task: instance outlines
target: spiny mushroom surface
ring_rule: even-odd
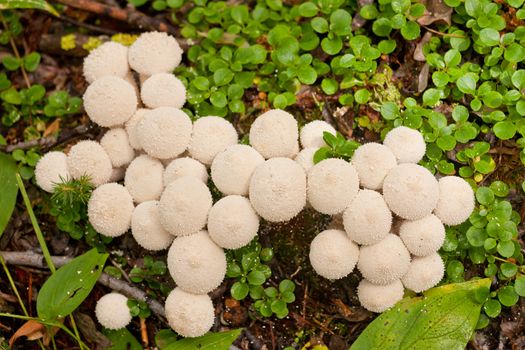
[[[83,66],[83,73],[85,78],[88,83],[92,83],[97,79],[106,76],[116,76],[121,78],[125,78],[129,72],[128,55],[128,48],[120,43],[109,41],[99,46],[91,51],[88,56],[84,59]]]
[[[112,173],[112,166],[110,158],[102,146],[98,142],[87,140],[85,141],[81,141],[72,147],[68,153],[67,162],[68,169],[72,178],[79,179],[83,176],[88,176],[96,187],[109,181]]]
[[[363,307],[370,311],[378,313],[384,312],[393,306],[403,298],[404,290],[403,285],[399,279],[397,279],[388,284],[384,285],[375,284],[365,279],[361,280],[357,289],[358,298]]]
[[[169,163],[164,172],[164,186],[166,186],[172,182],[178,179],[186,176],[193,177],[201,180],[205,184],[207,184],[208,178],[208,173],[206,167],[201,163],[189,157],[181,157],[173,160]]]
[[[297,155],[294,160],[304,168],[305,172],[307,172],[314,166],[314,162],[313,160],[315,153],[320,149],[316,147],[311,147],[309,148],[305,148],[300,151]]]
[[[399,234],[405,245],[411,254],[418,256],[426,256],[438,251],[443,244],[445,237],[445,229],[442,222],[436,216],[431,214],[421,219],[412,221],[406,220],[401,223],[399,230]]]
[[[131,231],[133,236],[139,245],[146,249],[154,251],[161,250],[168,248],[173,241],[175,237],[165,230],[160,223],[160,219],[158,211],[159,201],[147,201],[139,204],[133,211],[131,219]]]
[[[287,112],[279,109],[272,109],[258,116],[252,124],[250,129],[249,136],[250,144],[266,159],[278,157],[282,157],[293,158],[298,152],[298,127],[297,122],[293,116]]]
[[[306,124],[300,131],[300,141],[303,148],[318,148],[326,146],[323,136],[324,132],[328,132],[334,135],[336,134],[336,130],[331,125],[324,121],[319,120],[315,120]]]
[[[352,157],[351,163],[355,168],[358,174],[361,184],[365,188],[375,190],[380,190],[383,186],[383,181],[389,171],[397,165],[396,157],[388,147],[377,143],[367,143],[357,148]]]
[[[165,73],[172,72],[179,64],[181,60],[183,52],[175,38],[163,32],[149,32],[147,33],[142,33],[136,41],[129,47],[128,56],[129,64],[132,69],[143,75],[150,76],[157,73]]]
[[[113,292],[114,293],[109,293],[101,297],[96,303],[95,312],[98,322],[107,329],[116,330],[124,328],[131,322],[132,317],[129,308],[127,304],[128,298],[121,294]]]
[[[439,179],[439,199],[434,213],[445,225],[458,225],[467,220],[473,211],[475,206],[474,193],[470,185],[464,179],[454,176],[447,176]]]
[[[194,124],[190,143],[188,149],[190,155],[195,159],[207,165],[211,165],[216,155],[231,145],[237,144],[238,140],[238,134],[232,124],[223,118],[214,116],[200,117]]]
[[[186,100],[186,89],[183,83],[171,73],[159,73],[151,76],[145,80],[141,87],[141,98],[143,103],[150,108],[167,107],[182,108]]]
[[[444,264],[439,254],[438,253],[434,253],[427,256],[421,257],[414,257],[406,274],[402,278],[403,285],[407,288],[417,293],[432,288],[440,282],[444,275]]]
[[[164,167],[160,161],[147,155],[141,155],[134,159],[127,168],[124,180],[125,187],[126,187],[136,203],[153,200],[158,200],[163,190],[163,179]]]
[[[170,326],[180,335],[184,337],[196,337],[201,336],[208,332],[213,326],[215,317],[213,304],[211,299],[207,294],[199,295],[188,293],[179,288],[175,288],[168,296],[165,303],[165,313]]]
[[[89,221],[96,231],[106,236],[112,237],[116,237],[125,233],[130,229],[131,217],[134,209],[133,200],[131,196],[125,187],[116,183],[109,183],[98,187],[93,191],[88,203],[88,213]]]
[[[395,155],[399,163],[418,163],[423,157],[426,150],[426,144],[422,135],[419,131],[403,126],[399,126],[388,132],[384,139],[383,144],[389,148]]]
[[[130,146],[128,135],[126,131],[122,128],[115,128],[107,131],[104,135],[100,141],[100,144],[104,149],[110,158],[113,167],[117,168],[128,164],[134,159],[135,155],[135,150]]]
[[[67,157],[64,153],[56,151],[46,153],[43,157],[41,157],[35,167],[35,179],[38,186],[47,192],[52,193],[56,184],[59,184],[70,179],[70,175],[67,163]]]

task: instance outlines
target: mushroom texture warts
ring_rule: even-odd
[[[361,184],[365,188],[375,190],[379,190],[382,188],[384,179],[389,171],[397,165],[396,157],[388,147],[377,143],[367,143],[357,148],[353,155],[351,163],[355,168],[358,174]]]
[[[160,220],[158,210],[158,201],[148,201],[140,204],[133,210],[131,221],[131,231],[133,236],[139,245],[146,249],[154,251],[161,250],[168,248],[174,239],[174,236],[165,230],[160,223]]]
[[[108,183],[97,188],[93,191],[88,203],[88,213],[89,221],[96,231],[103,235],[111,237],[117,237],[127,232],[130,227],[131,219],[134,208],[133,199],[125,187],[116,183]]]
[[[411,254],[418,256],[426,256],[436,252],[439,250],[443,243],[445,238],[445,229],[442,222],[436,216],[431,214],[421,219],[412,221],[407,220],[402,222],[399,229],[399,234],[405,245]]]
[[[171,328],[180,335],[184,337],[196,337],[201,336],[208,332],[213,326],[215,317],[213,304],[211,298],[207,295],[197,295],[185,292],[180,288],[175,288],[168,296],[165,303],[165,314]]]
[[[365,279],[363,279],[359,284],[357,291],[359,300],[362,306],[368,310],[373,312],[380,313],[385,311],[393,306],[403,298],[404,290],[403,285],[400,280],[396,280],[388,284],[384,285],[373,284]]]
[[[87,82],[92,83],[97,79],[106,76],[116,76],[121,78],[125,78],[129,71],[128,58],[128,48],[121,44],[109,40],[91,51],[84,61],[83,66],[83,72]]]
[[[106,132],[100,141],[101,146],[102,146],[110,158],[113,167],[117,168],[128,164],[134,159],[135,155],[134,149],[130,146],[128,135],[124,128],[114,128]]]
[[[403,285],[407,288],[417,293],[430,289],[440,282],[444,275],[444,265],[439,253],[434,253],[424,257],[414,257],[407,272],[402,279]]]
[[[467,220],[474,209],[475,204],[474,197],[474,193],[470,185],[464,179],[454,176],[447,176],[439,179],[439,200],[436,208],[434,212],[437,217],[446,225],[458,225]]]
[[[163,190],[163,179],[164,167],[160,161],[147,155],[141,155],[133,160],[127,168],[124,179],[125,188],[126,187],[136,203],[153,200],[158,200]]]
[[[109,181],[112,174],[112,166],[110,158],[102,146],[98,142],[87,140],[85,141],[81,141],[72,147],[69,152],[67,159],[67,164],[71,177],[75,179],[79,179],[83,176],[88,176],[94,186],[99,186]]]
[[[314,163],[313,159],[315,154],[319,149],[320,148],[312,147],[308,147],[310,148],[305,148],[300,151],[295,158],[295,161],[302,166],[305,171],[306,172],[308,172],[314,165]]]
[[[298,124],[294,117],[289,113],[279,109],[272,109],[258,116],[252,124],[250,129],[249,136],[250,143],[264,158],[283,157],[292,158],[298,153]]]
[[[426,150],[426,144],[422,135],[419,131],[403,126],[399,126],[388,132],[384,139],[383,144],[391,150],[396,157],[399,163],[418,163],[423,157]]]
[[[183,52],[175,38],[163,32],[147,32],[140,35],[138,39],[129,47],[128,56],[129,64],[132,69],[143,75],[150,76],[157,73],[165,73],[172,72],[179,64],[181,60]]]
[[[208,173],[206,167],[201,163],[189,157],[184,157],[175,159],[169,163],[165,170],[164,175],[164,186],[166,186],[172,182],[178,179],[186,176],[193,177],[200,179],[203,183],[207,184],[208,178]]]
[[[67,156],[61,152],[54,151],[46,153],[42,158],[40,158],[35,168],[35,177],[37,185],[45,191],[52,193],[56,184],[69,180],[70,176],[67,163]]]
[[[132,317],[129,308],[127,304],[128,298],[121,294],[117,293],[110,293],[105,295],[98,300],[95,308],[95,312],[98,322],[107,329],[116,330],[124,328],[131,322]]]
[[[238,134],[232,124],[223,118],[212,116],[199,118],[194,124],[191,139],[188,150],[190,155],[195,159],[207,165],[211,165],[216,155],[231,145],[237,144],[238,140]]]
[[[336,131],[331,125],[324,121],[316,120],[306,124],[301,130],[300,133],[300,141],[303,148],[308,148],[313,147],[318,148],[326,146],[323,137],[324,132],[328,132],[334,135],[336,134]]]
[[[161,73],[153,75],[144,81],[141,88],[141,98],[143,103],[150,108],[167,107],[182,108],[186,101],[186,89],[183,83],[171,73]]]

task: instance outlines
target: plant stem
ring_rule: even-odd
[[[30,88],[31,86],[29,79],[22,62],[21,57],[14,41],[11,35],[10,36],[10,44],[16,57],[20,63],[20,68],[27,88]],[[3,16],[0,13],[0,20],[1,20],[5,30],[8,32],[9,28]]]

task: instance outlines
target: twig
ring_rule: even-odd
[[[446,36],[456,38],[464,38],[466,37],[458,34],[448,33],[446,33],[440,32],[429,27],[424,25],[420,25],[423,27],[427,30],[435,34],[442,36]]]
[[[118,33],[119,32],[111,29],[109,29],[100,27],[86,23],[74,20],[74,19],[67,17],[63,15],[63,16],[59,17],[58,19],[72,24],[89,30],[93,32],[96,32],[109,35],[113,35]]]

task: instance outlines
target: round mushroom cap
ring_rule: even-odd
[[[186,89],[183,83],[171,73],[159,73],[153,75],[144,81],[141,88],[141,98],[143,103],[149,108],[166,107],[182,108],[186,101]]]
[[[444,264],[439,254],[437,252],[430,255],[422,257],[414,257],[407,272],[402,278],[402,282],[405,287],[417,293],[427,290],[435,286],[440,282],[444,275]]]
[[[388,147],[378,143],[367,143],[357,148],[353,155],[351,163],[355,168],[358,174],[362,186],[369,189],[378,190],[382,189],[384,179],[389,171],[397,165],[396,157]]]
[[[214,308],[211,298],[207,294],[197,295],[185,292],[180,288],[175,288],[168,296],[165,303],[165,314],[171,328],[180,335],[184,337],[196,337],[201,336],[208,332],[213,326],[215,317]]]
[[[163,227],[169,232],[174,235],[179,236],[192,234],[204,228],[207,222],[208,213],[212,206],[212,196],[207,186],[199,179],[192,177],[183,177],[174,181],[167,186],[162,194],[159,207],[160,221]]]
[[[432,213],[438,203],[439,195],[439,187],[438,182],[432,174],[425,168],[415,164],[408,163],[398,165],[389,172],[385,178],[383,188],[383,196],[389,207],[393,212],[404,219],[413,220],[420,219]]]
[[[462,178],[454,176],[447,176],[441,178],[439,181],[439,199],[434,214],[446,225],[457,225],[462,223],[467,220],[472,213],[475,205],[474,197],[474,193],[470,185]]]
[[[224,150],[231,145],[237,144],[238,140],[238,134],[232,124],[223,118],[212,116],[206,116],[198,119],[194,124],[190,143],[188,149],[190,156],[207,165],[211,165],[216,155]]]
[[[256,168],[266,160],[254,149],[248,145],[236,144],[228,147],[223,151],[217,154],[212,163],[211,170],[211,176],[216,187],[225,195],[247,195],[249,191],[249,185],[251,177]]]
[[[357,194],[359,190],[359,181],[357,173],[354,167],[348,162],[344,160],[336,158],[328,158],[314,165],[308,172],[307,180],[308,182],[307,189],[308,201],[314,209],[324,214],[336,214],[340,213],[350,204]]]
[[[210,292],[219,286],[225,277],[227,264],[225,252],[211,240],[207,232],[203,230],[188,236],[177,237],[173,242],[168,252],[167,263],[169,271],[177,286],[189,293],[200,294],[205,294]]]
[[[385,311],[393,306],[403,298],[404,290],[403,286],[400,280],[396,280],[386,285],[382,285],[374,284],[364,279],[359,284],[357,292],[360,303],[366,309],[373,312],[380,313]]]
[[[130,67],[139,73],[149,76],[158,73],[165,73],[172,72],[179,64],[181,60],[183,52],[175,38],[163,32],[146,32],[141,34],[137,40],[129,47],[128,56]]]
[[[249,136],[250,143],[264,158],[283,157],[292,158],[298,153],[298,127],[296,119],[289,113],[279,109],[272,109],[258,116],[252,124],[250,129]]]
[[[248,244],[257,234],[259,227],[259,218],[252,207],[249,200],[244,197],[236,195],[231,195],[223,198],[214,204],[209,213],[207,226],[210,237],[216,244],[223,248],[230,249],[238,249]]]
[[[133,212],[131,219],[131,231],[133,236],[139,245],[146,249],[154,251],[161,250],[168,248],[174,239],[174,236],[167,232],[161,225],[158,210],[159,201],[147,201],[138,205]]]
[[[134,202],[139,203],[159,199],[163,190],[163,179],[164,167],[160,161],[147,155],[141,155],[134,159],[127,168],[124,180],[125,187],[126,187],[133,198]]]
[[[88,83],[92,83],[99,78],[106,76],[115,76],[123,78],[129,73],[128,56],[128,48],[120,43],[109,41],[99,46],[91,51],[88,56],[84,59],[83,68],[84,77]]]
[[[125,174],[126,170],[126,167],[119,167],[117,168],[113,168],[112,171],[110,178],[108,182],[117,182],[123,179],[124,179]]]
[[[131,146],[136,150],[142,150],[142,145],[141,147],[140,141],[137,134],[137,126],[144,116],[148,109],[139,108],[129,120],[125,124],[125,128],[128,135],[128,139]]]
[[[79,179],[83,176],[88,176],[94,186],[99,186],[109,181],[112,173],[112,166],[110,158],[102,146],[97,142],[89,140],[85,140],[78,143],[71,148],[68,154],[67,160],[67,164],[71,177],[75,179]]]
[[[134,210],[133,200],[127,189],[122,185],[115,183],[108,183],[97,188],[93,191],[88,203],[88,217],[91,224],[96,231],[103,235],[111,237],[117,237],[127,232],[130,227],[132,214]]]
[[[250,182],[249,193],[249,197],[253,207],[258,214],[265,219],[271,222],[281,222],[289,220],[296,216],[306,205],[306,176],[301,166],[294,161],[288,158],[272,158],[259,165],[254,171]]]
[[[410,265],[410,254],[399,237],[393,234],[390,234],[377,244],[366,246],[362,246],[357,266],[363,277],[373,283],[383,285],[389,284],[396,280],[400,279],[407,272]]]
[[[143,118],[136,126],[136,134],[140,144],[146,153],[151,156],[160,159],[165,159],[174,158],[183,153],[189,145],[192,131],[192,122],[188,115],[181,110],[171,107],[160,107],[153,110],[146,111]]]
[[[309,255],[310,262],[313,268],[319,275],[332,280],[343,278],[352,272],[358,260],[360,252],[359,247],[348,238],[345,232],[340,230],[331,229],[320,232],[311,243]]]
[[[55,185],[69,180],[71,176],[68,169],[67,157],[63,152],[53,151],[47,153],[38,160],[35,169],[35,177],[37,185],[46,192],[53,193]]]
[[[121,294],[113,292],[114,293],[109,293],[101,297],[96,303],[95,312],[98,322],[107,329],[116,330],[124,328],[131,322],[132,316],[129,308],[127,304],[128,298]]]
[[[104,149],[108,155],[111,161],[113,167],[120,167],[128,164],[134,159],[135,155],[134,149],[130,146],[128,135],[126,131],[122,128],[113,128],[115,129],[108,130],[100,140],[100,144]]]
[[[112,127],[122,125],[131,118],[136,111],[138,103],[137,97],[133,86],[128,82],[122,78],[114,76],[105,76],[98,79],[88,86],[83,96],[84,106],[87,114],[92,121],[103,127]]]
[[[445,229],[443,223],[436,216],[431,214],[421,219],[412,221],[405,220],[400,224],[399,234],[410,253],[416,256],[426,256],[436,252],[439,250],[443,243],[445,238]]]
[[[315,153],[320,149],[316,147],[308,147],[310,148],[305,148],[298,153],[294,160],[304,168],[305,172],[308,172],[314,165],[314,160],[313,160]]]
[[[393,129],[386,134],[383,144],[391,150],[397,159],[399,163],[418,163],[423,157],[426,150],[426,144],[422,135],[419,131],[404,126],[400,126]]]
[[[350,239],[359,244],[365,245],[369,245],[377,243],[386,237],[390,232],[392,224],[392,214],[380,193],[370,190],[360,190],[343,214],[343,221],[345,229]]]
[[[315,120],[308,123],[301,129],[300,134],[300,141],[303,148],[318,148],[326,146],[323,137],[324,132],[328,132],[336,136],[336,130],[328,123],[324,121],[319,120]]]
[[[182,158],[178,158],[171,161],[166,168],[164,172],[164,186],[166,186],[175,180],[186,176],[190,177],[194,177],[200,180],[205,184],[207,184],[208,178],[208,173],[206,167],[201,163],[189,157],[184,157]]]

